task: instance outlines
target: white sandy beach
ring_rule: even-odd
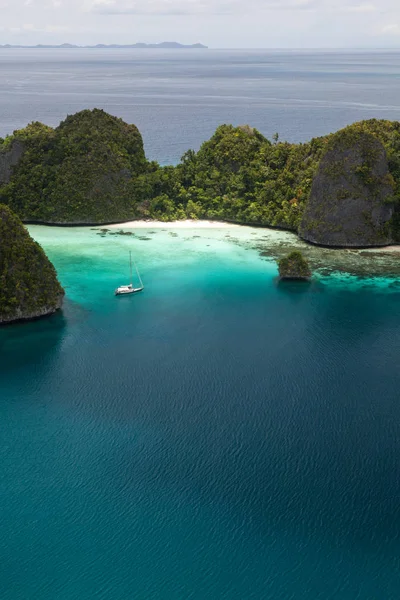
[[[111,229],[134,228],[137,229],[208,229],[228,229],[246,227],[242,225],[231,223],[217,221],[201,220],[188,220],[182,220],[166,222],[150,220],[139,220],[116,224],[114,224],[103,226]],[[391,245],[391,246],[371,248],[369,251],[374,252],[400,252],[400,245]],[[277,233],[279,235],[282,231],[271,229],[267,227],[260,227],[259,230]]]
[[[394,246],[393,244],[392,246],[388,246],[377,249],[375,250],[378,250],[382,252],[400,252],[400,245]]]
[[[237,228],[242,227],[241,225],[223,222],[200,220],[183,220],[166,222],[149,220],[143,221],[139,220],[116,224],[104,226],[111,229],[132,228],[142,229],[157,228],[170,229],[168,228],[181,229],[206,229]]]

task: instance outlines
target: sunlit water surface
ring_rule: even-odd
[[[159,50],[95,49],[53,50],[0,49],[0,137],[35,120],[54,126],[68,115],[87,108],[98,107],[137,125],[143,135],[147,156],[164,164],[176,163],[188,148],[197,149],[222,123],[249,124],[270,138],[277,131],[283,139],[299,142],[335,131],[350,123],[369,118],[400,119],[400,50],[363,51],[257,50]]]
[[[63,313],[43,321],[0,330],[1,453],[0,600],[175,600],[192,599],[397,600],[400,596],[399,362],[400,306],[398,255],[364,251],[332,251],[303,246],[292,234],[249,228],[177,230],[166,226],[165,230],[137,230],[125,236],[86,229],[29,228],[53,260],[68,295]],[[248,123],[269,137],[276,131],[291,141],[303,141],[363,118],[400,118],[400,52],[364,52],[48,50],[2,50],[0,57],[0,133],[1,137],[35,119],[55,126],[66,114],[97,106],[140,126],[148,157],[164,164],[177,162],[185,150],[198,147],[223,122]],[[301,245],[315,272],[312,284],[277,284],[276,257]],[[129,279],[128,250],[132,249],[145,283],[144,294],[115,299],[113,289]]]
[[[251,228],[124,230],[132,236],[94,230],[36,227],[29,228],[53,261],[68,295],[63,313],[46,320],[0,330],[1,424],[0,596],[2,600],[34,600],[261,599],[397,599],[400,594],[400,480],[398,476],[400,449],[400,378],[399,369],[400,295],[397,263],[393,256],[375,259],[376,273],[369,267],[370,255],[305,248],[316,271],[312,284],[277,284],[276,256],[299,243],[293,235]],[[132,250],[146,286],[142,295],[114,298],[113,288],[129,280],[128,249]]]

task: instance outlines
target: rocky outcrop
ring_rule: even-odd
[[[279,274],[280,280],[300,280],[309,281],[311,277],[311,271],[308,262],[304,257],[300,251],[294,251],[280,260],[278,265],[279,269]]]
[[[16,215],[6,206],[0,204],[0,325],[18,321],[34,319],[52,314],[62,307],[64,291],[57,279],[57,274],[53,266],[38,243],[33,240],[26,229]]]
[[[22,308],[17,309],[15,313],[11,316],[0,316],[0,326],[18,322],[26,321],[30,321],[53,315],[55,313],[62,308],[63,302],[63,298],[60,294],[55,304],[43,307],[27,312]]]
[[[254,128],[247,124],[243,124],[245,125],[239,125],[238,128],[240,130],[246,134],[250,136],[254,136],[255,134],[256,133]]]
[[[7,142],[13,146],[21,141],[27,148],[17,166],[12,169],[11,185],[0,185],[0,203],[7,204],[23,221],[58,224],[120,222],[135,218],[135,206],[139,199],[141,187],[137,193],[136,180],[150,168],[145,156],[142,138],[137,128],[101,110],[95,109],[82,111],[67,117],[55,130],[37,122],[14,133],[14,138]],[[10,174],[7,170],[7,179]]]
[[[388,162],[384,146],[374,135],[354,126],[345,129],[334,136],[325,154],[322,158],[313,182],[310,197],[304,212],[299,231],[300,236],[307,241],[325,246],[348,247],[364,247],[383,246],[392,243],[391,220],[394,212],[393,199],[394,180],[389,173]]]
[[[0,146],[0,186],[9,183],[11,178],[12,172],[14,167],[17,166],[25,150],[25,146],[22,142],[18,140],[14,140],[10,146],[7,150],[1,150]]]

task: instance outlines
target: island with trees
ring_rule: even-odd
[[[300,251],[292,251],[292,252],[280,259],[278,264],[280,280],[298,280],[309,281],[311,278],[311,271],[308,262]]]
[[[19,218],[6,206],[0,204],[0,325],[7,324],[12,322],[29,320],[51,315],[61,308],[64,296],[64,291],[59,282],[54,267],[38,243],[33,240]]]
[[[68,117],[55,129],[35,122],[0,141],[0,202],[7,205],[25,222],[69,225],[120,222],[136,219],[154,219],[169,221],[186,218],[220,220],[243,224],[282,228],[298,233],[303,239],[316,244],[339,247],[374,247],[400,242],[400,123],[374,119],[353,124],[338,132],[300,144],[281,141],[276,134],[271,142],[251,126],[220,125],[214,134],[198,151],[188,150],[177,165],[162,167],[146,158],[141,135],[137,128],[98,109],[83,111]]]
[[[169,221],[189,218],[227,221],[242,224],[281,228],[295,232],[305,241],[331,247],[373,247],[400,243],[400,123],[374,119],[353,124],[338,132],[300,144],[281,141],[276,133],[271,142],[251,126],[221,125],[210,139],[202,144],[198,151],[188,150],[177,165],[164,167],[146,158],[141,135],[137,127],[95,108],[69,116],[56,128],[35,122],[0,140],[0,324],[54,314],[61,306],[65,295],[54,268],[40,247],[30,236],[22,222],[64,225],[92,225],[123,222],[136,219]],[[280,278],[308,279],[311,275],[308,264],[300,252],[293,252],[279,262]]]

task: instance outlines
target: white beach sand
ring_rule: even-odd
[[[373,250],[377,251],[376,250],[383,252],[400,252],[400,245],[396,245],[398,246],[388,246],[376,249]]]
[[[134,221],[103,226],[112,229],[130,228],[145,229],[155,228],[172,229],[207,229],[236,228],[243,227],[240,225],[223,222],[200,220],[183,220],[167,222],[147,220],[143,221]]]
[[[192,220],[188,219],[168,222],[149,220],[139,220],[121,223],[102,226],[110,229],[121,229],[125,228],[146,229],[205,229],[238,229],[240,228],[249,230],[250,226],[242,225],[231,223],[217,221],[201,220]],[[252,231],[257,231],[260,235],[265,234],[269,234],[273,237],[277,238],[282,237],[286,233],[293,236],[292,232],[287,232],[271,229],[267,227],[260,227]],[[392,246],[370,248],[365,250],[373,252],[391,252],[395,253],[400,252],[400,245],[390,245]]]

